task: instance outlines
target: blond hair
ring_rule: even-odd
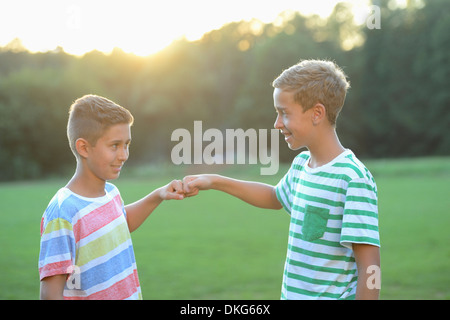
[[[336,120],[343,106],[347,91],[350,86],[342,69],[337,66],[334,62],[323,60],[302,60],[297,64],[283,71],[272,83],[273,87],[290,92],[294,92],[294,101],[302,106],[304,111],[310,109],[317,103],[323,104],[326,110],[327,118],[332,125],[336,125]]]
[[[128,110],[106,98],[95,95],[86,95],[76,100],[70,107],[69,112],[69,117],[67,127],[67,134],[70,147],[76,158],[79,154],[76,150],[76,140],[80,138],[86,139],[90,144],[95,145],[97,141],[110,126],[123,123],[132,125],[134,121],[132,114]]]

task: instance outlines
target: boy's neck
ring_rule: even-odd
[[[81,196],[89,198],[95,198],[100,197],[105,195],[105,187],[106,181],[99,178],[90,174],[86,171],[81,169],[83,168],[77,165],[77,168],[75,174],[66,186],[69,189],[73,192]]]
[[[311,157],[308,164],[310,168],[316,168],[324,165],[328,163],[334,159],[346,150],[341,144],[334,128],[331,130],[327,131],[321,135],[319,139],[316,139],[317,143],[308,147],[309,152],[310,150]]]

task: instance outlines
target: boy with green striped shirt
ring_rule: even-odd
[[[290,149],[297,150],[306,147],[307,151],[300,153],[294,160],[290,169],[276,186],[260,183],[233,179],[217,175],[186,176],[183,182],[186,196],[196,195],[200,190],[215,189],[231,194],[254,206],[272,209],[284,208],[291,215],[287,253],[280,299],[378,299],[380,286],[380,267],[377,195],[377,187],[371,174],[352,152],[342,146],[336,133],[336,119],[344,103],[349,84],[343,71],[333,62],[317,60],[304,60],[284,71],[274,82],[274,101],[277,117],[274,126],[283,134]]]

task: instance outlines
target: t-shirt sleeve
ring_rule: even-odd
[[[293,172],[293,168],[291,167],[290,169],[275,187],[276,194],[279,201],[282,205],[285,210],[290,214],[291,214],[292,203],[293,199],[292,188],[293,182],[292,178]]]
[[[358,178],[350,181],[347,189],[344,209],[341,235],[340,242],[342,245],[351,249],[353,243],[369,244],[376,246],[380,246],[379,232],[378,227],[378,205],[377,192],[375,183],[366,178]]]
[[[46,277],[61,274],[67,274],[71,273],[71,269],[75,262],[75,239],[72,224],[63,218],[58,217],[47,222],[43,221],[41,225],[41,236],[39,260],[39,270],[40,280]]]

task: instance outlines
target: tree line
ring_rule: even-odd
[[[129,109],[135,117],[130,163],[169,162],[171,150],[176,143],[171,141],[171,133],[178,128],[193,130],[194,121],[202,121],[203,128],[271,129],[275,120],[271,83],[283,70],[305,58],[333,59],[348,75],[352,86],[337,124],[337,130],[343,144],[352,149],[361,157],[406,157],[450,154],[450,89],[450,33],[449,2],[445,0],[408,1],[406,8],[393,8],[388,0],[376,1],[380,9],[381,24],[379,29],[368,28],[366,24],[356,25],[348,5],[340,2],[327,19],[286,11],[274,23],[264,24],[256,20],[231,23],[207,33],[198,41],[178,40],[156,54],[142,58],[115,48],[110,55],[93,50],[79,58],[65,53],[61,48],[45,53],[29,53],[14,42],[0,50],[0,180],[29,179],[59,173],[73,165],[74,159],[67,144],[66,127],[69,106],[77,98],[88,93],[103,95]],[[295,154],[280,141],[280,161],[290,162]]]

